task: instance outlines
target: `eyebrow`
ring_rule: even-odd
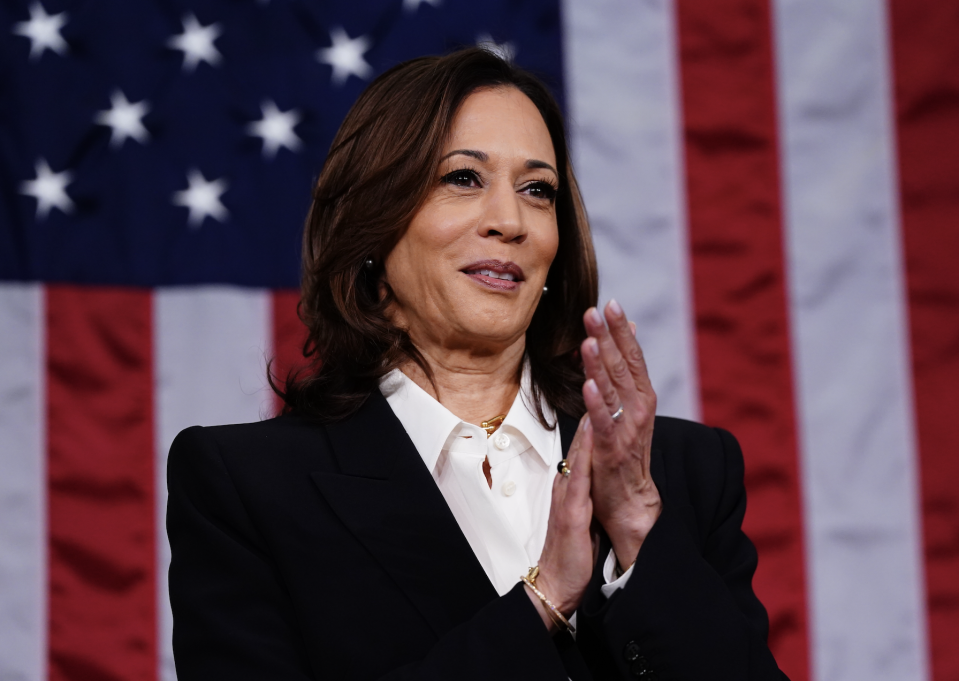
[[[464,149],[460,149],[449,152],[440,159],[441,162],[455,155],[463,155],[474,158],[483,162],[488,162],[489,156],[484,152],[476,150]]]
[[[474,158],[484,163],[489,161],[489,155],[482,151],[467,149],[459,149],[449,152],[440,159],[441,162],[455,155],[462,155]],[[558,176],[559,174],[553,166],[544,161],[534,159],[526,160],[525,167],[528,169],[546,169],[550,170]]]
[[[527,161],[525,165],[527,169],[547,169],[551,171],[558,176],[559,174],[553,166],[543,161],[532,159]]]

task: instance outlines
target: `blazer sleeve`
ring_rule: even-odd
[[[183,431],[174,441],[169,458],[167,527],[172,551],[169,584],[174,621],[173,647],[179,681],[207,681],[211,679],[297,681],[350,677],[322,668],[322,648],[337,645],[337,641],[304,641],[292,599],[264,542],[250,518],[214,440],[203,428],[195,427]],[[567,677],[558,651],[521,584],[484,607],[470,620],[437,639],[424,658],[391,671],[382,679],[537,679],[566,681]],[[357,594],[357,605],[376,617],[375,603],[363,594]]]
[[[768,620],[765,610],[752,590],[751,580],[757,564],[756,550],[741,528],[746,506],[743,457],[736,439],[726,431],[711,428],[714,453],[723,460],[723,479],[709,481],[721,490],[709,523],[698,533],[691,529],[699,522],[691,504],[702,501],[693,497],[688,503],[679,495],[665,495],[662,513],[643,544],[627,584],[607,599],[600,593],[601,580],[593,579],[580,609],[586,625],[605,648],[607,663],[620,678],[650,681],[680,680],[781,681],[785,679],[767,646]]]

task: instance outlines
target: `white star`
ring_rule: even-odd
[[[405,10],[412,13],[416,12],[421,4],[428,4],[435,7],[441,6],[442,0],[403,0],[403,6]]]
[[[20,193],[26,195],[34,197],[37,201],[37,211],[36,216],[38,220],[45,220],[51,209],[55,207],[65,213],[70,213],[74,208],[74,204],[66,192],[66,187],[70,183],[72,174],[65,170],[59,173],[52,172],[46,161],[41,158],[35,164],[36,179],[23,182],[20,186]]]
[[[285,112],[280,112],[273,101],[266,101],[261,104],[263,118],[248,125],[247,132],[251,135],[261,137],[263,141],[263,155],[268,158],[273,158],[281,146],[295,152],[300,148],[302,141],[295,133],[293,129],[302,116],[295,109]]]
[[[120,90],[116,90],[111,97],[111,109],[98,112],[94,120],[98,124],[111,127],[112,131],[110,145],[115,148],[121,147],[127,138],[132,138],[144,145],[149,139],[149,134],[142,122],[143,116],[148,112],[150,107],[146,101],[131,104]]]
[[[482,48],[492,53],[502,59],[511,63],[516,53],[516,47],[510,42],[496,43],[490,34],[486,33],[477,36],[477,46]]]
[[[332,47],[320,49],[317,53],[317,59],[322,63],[330,64],[333,68],[332,79],[337,85],[341,85],[348,79],[349,75],[354,75],[362,79],[368,79],[373,71],[371,65],[364,60],[363,55],[370,47],[370,42],[366,35],[351,39],[342,28],[336,27],[330,31]]]
[[[67,50],[67,44],[61,35],[59,30],[66,24],[67,12],[49,16],[39,2],[34,2],[30,8],[30,21],[16,23],[13,29],[13,33],[26,37],[31,40],[30,60],[37,60],[47,48],[62,56]]]
[[[189,187],[174,194],[172,200],[173,205],[183,206],[189,209],[188,225],[197,229],[208,215],[221,222],[225,222],[229,215],[227,210],[220,200],[220,196],[228,189],[228,183],[222,178],[209,183],[197,169],[191,169],[188,174]]]
[[[214,41],[223,33],[219,24],[215,23],[207,26],[201,26],[193,13],[186,15],[182,21],[184,30],[182,34],[175,35],[168,40],[167,45],[173,49],[183,50],[184,56],[183,69],[190,72],[194,70],[200,61],[204,61],[215,67],[223,57],[214,45]]]

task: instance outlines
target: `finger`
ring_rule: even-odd
[[[643,352],[635,336],[635,324],[628,322],[624,312],[618,302],[613,299],[608,302],[604,310],[610,336],[617,347],[627,366],[637,388],[644,392],[651,391],[652,389]]]
[[[583,360],[586,377],[594,379],[607,406],[610,414],[614,413],[624,403],[612,382],[600,357],[599,345],[595,338],[589,337],[583,343],[581,347],[581,356]]]
[[[638,408],[640,404],[640,397],[637,385],[628,365],[617,346],[598,311],[594,308],[590,308],[584,316],[587,331],[598,343],[600,359],[619,398],[619,402],[628,408]],[[619,405],[614,405],[613,410],[617,409]]]
[[[591,484],[592,452],[593,446],[593,430],[588,416],[582,423],[581,437],[575,461],[571,462],[571,471],[566,499],[578,503],[584,503],[589,499]]]
[[[614,431],[615,424],[596,383],[594,379],[590,378],[584,383],[583,394],[590,419],[590,429],[594,436],[601,442],[608,442]]]
[[[567,462],[567,466],[571,471],[576,465],[583,445],[584,433],[589,414],[584,414],[579,423],[566,457]]]
[[[551,509],[565,509],[568,500],[574,499],[578,502],[583,502],[579,483],[576,487],[576,491],[571,498],[570,488],[575,475],[577,481],[585,474],[588,478],[591,474],[591,457],[588,453],[584,462],[582,452],[586,449],[591,451],[592,445],[592,437],[586,435],[589,421],[588,414],[584,414],[580,421],[575,435],[566,456],[567,466],[571,471],[568,477],[558,472],[553,478]],[[589,494],[589,485],[587,482],[586,491],[586,498]],[[586,471],[582,470],[585,465]]]
[[[551,508],[562,508],[568,487],[565,483],[565,477],[558,473],[554,477],[551,494]]]

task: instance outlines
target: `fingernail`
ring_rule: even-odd
[[[621,307],[618,302],[614,299],[610,299],[607,305],[608,309],[613,312],[614,315],[619,316],[623,316],[623,311]]]
[[[594,306],[588,310],[587,315],[592,323],[597,325],[602,324],[602,318],[598,311]]]
[[[597,358],[599,354],[598,342],[595,338],[589,338],[586,342],[586,349],[589,354]]]
[[[591,421],[587,415],[587,417],[584,426],[584,432],[589,432],[591,429]]]
[[[637,331],[637,327],[635,323],[636,322],[629,322],[629,324],[631,331],[632,335],[636,336]]]
[[[595,395],[599,393],[598,388],[594,379],[588,379],[585,384],[585,389],[591,393]]]

